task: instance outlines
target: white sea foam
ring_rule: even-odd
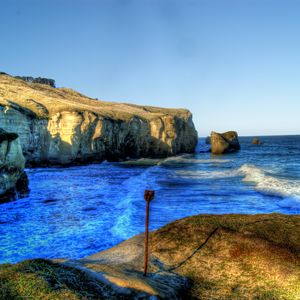
[[[255,184],[255,189],[263,193],[285,197],[285,199],[281,201],[281,206],[287,207],[296,206],[300,207],[300,181],[294,180],[290,180],[277,178],[269,173],[265,170],[252,165],[245,164],[239,168],[239,172],[244,176],[243,181],[247,182],[251,182]]]
[[[178,156],[165,159],[160,162],[159,165],[178,164],[199,164],[206,163],[204,164],[215,163],[227,163],[231,161],[232,160],[224,159],[202,159],[190,158],[185,155],[181,156]]]
[[[134,226],[131,225],[135,217],[136,212],[135,201],[142,201],[143,194],[140,192],[146,189],[152,188],[157,190],[155,182],[156,178],[150,174],[159,167],[153,166],[148,168],[137,176],[131,177],[125,180],[122,185],[127,188],[124,189],[124,194],[121,194],[119,202],[115,204],[115,209],[122,211],[118,216],[114,225],[111,229],[111,232],[116,236],[123,239],[128,239],[136,233]]]
[[[283,197],[283,199],[277,203],[282,207],[291,207],[300,208],[300,180],[291,180],[279,178],[274,174],[268,170],[260,168],[254,165],[244,164],[240,168],[231,170],[205,171],[203,170],[187,171],[180,170],[175,173],[179,175],[183,178],[198,179],[214,179],[227,178],[239,176],[243,177],[242,181],[253,184],[255,189],[259,192],[265,194]]]
[[[146,158],[143,158],[134,160],[129,160],[122,162],[120,163],[124,165],[135,166],[154,166],[159,164],[164,160],[162,159],[154,159]]]
[[[177,156],[161,159],[141,158],[142,159],[128,160],[120,163],[124,165],[135,166],[150,166],[161,165],[163,166],[181,164],[209,164],[220,163],[220,164],[229,162],[232,160],[226,159],[202,159],[192,158],[189,154],[185,154],[183,155]]]
[[[197,170],[195,171],[177,171],[176,174],[177,174],[184,178],[199,178],[212,179],[223,178],[234,177],[238,175],[238,173],[239,172],[230,170],[220,171],[209,171]]]

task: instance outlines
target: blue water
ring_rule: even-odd
[[[143,199],[143,189],[154,189],[156,193],[155,199],[151,204],[150,228],[155,229],[171,221],[187,216],[202,213],[263,213],[278,212],[290,214],[300,214],[300,136],[284,136],[280,137],[262,137],[263,146],[251,145],[252,138],[240,138],[242,150],[237,153],[220,156],[214,156],[209,153],[198,153],[205,149],[204,140],[200,140],[196,154],[179,156],[162,160],[141,160],[135,165],[105,162],[101,164],[67,168],[40,168],[27,170],[29,176],[31,192],[28,197],[11,202],[0,204],[0,262],[17,262],[24,259],[40,257],[47,258],[67,257],[72,258],[80,258],[110,247],[134,235],[143,231],[145,203]],[[145,163],[153,165],[145,167]]]

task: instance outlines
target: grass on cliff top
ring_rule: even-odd
[[[147,106],[141,106],[130,104],[113,102],[109,102],[93,99],[83,95],[71,89],[63,88],[53,88],[47,85],[35,83],[28,83],[22,80],[4,74],[0,74],[0,105],[19,106],[31,112],[38,118],[45,118],[58,112],[65,111],[73,111],[80,112],[84,111],[93,112],[105,117],[123,120],[128,120],[134,116],[138,116],[144,119],[152,119],[166,115],[175,115],[187,118],[190,113],[184,109],[172,109]]]
[[[62,265],[41,259],[34,260],[29,260],[13,265],[8,264],[0,265],[0,300],[37,299],[60,299],[64,300],[91,299],[101,299],[105,296],[111,299],[115,299],[114,294],[110,288],[87,277],[83,272],[63,266]]]

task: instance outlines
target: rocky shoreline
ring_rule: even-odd
[[[65,299],[66,295],[70,299],[128,299],[297,299],[300,292],[300,215],[269,214],[257,215],[233,215],[197,215],[173,222],[151,233],[150,238],[150,263],[148,277],[143,277],[143,234],[134,237],[110,249],[79,260],[56,259],[51,261],[43,260],[32,260],[13,265],[0,265],[0,298],[9,295],[16,297],[37,296],[46,298]],[[49,286],[46,290],[40,287]]]

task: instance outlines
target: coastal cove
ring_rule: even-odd
[[[277,212],[288,214],[300,214],[300,136],[260,137],[264,145],[251,145],[252,137],[241,137],[240,141],[242,150],[232,154],[215,156],[203,151],[207,148],[203,138],[199,140],[196,154],[185,154],[163,159],[143,159],[121,163],[111,162],[66,168],[37,168],[27,169],[31,191],[27,197],[0,204],[0,263],[11,263],[30,258],[50,258],[67,257],[73,259],[81,258],[111,247],[143,231],[144,227],[144,209],[143,190],[149,188],[156,190],[156,196],[151,207],[151,229],[156,229],[174,220],[197,214],[218,214],[237,213],[248,214]]]

